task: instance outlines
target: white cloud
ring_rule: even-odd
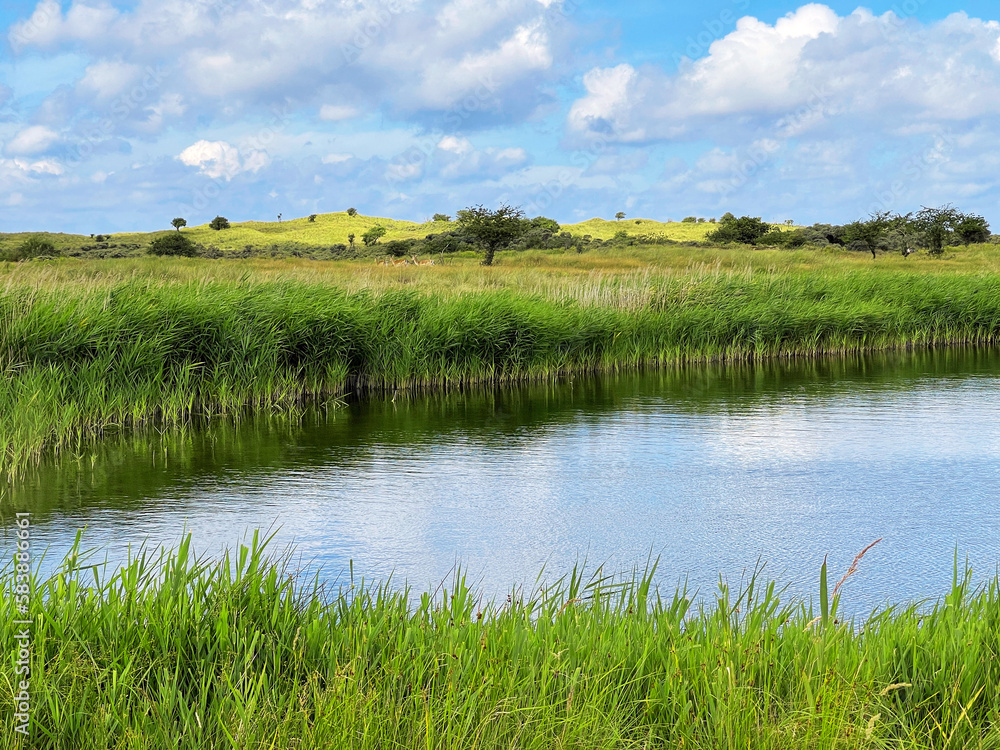
[[[354,107],[345,105],[323,105],[320,110],[320,119],[327,121],[341,121],[351,119],[356,117],[360,114],[359,110]]]
[[[201,140],[183,150],[177,158],[187,166],[198,167],[201,173],[214,179],[225,178],[228,182],[241,173],[248,172],[256,173],[270,164],[270,158],[266,152],[258,150],[249,150],[244,154],[236,147],[225,141],[213,141]]]
[[[617,141],[713,137],[737,140],[764,132],[773,137],[790,138],[839,129],[844,124],[885,129],[921,123],[947,123],[1000,114],[1000,67],[995,64],[998,48],[997,31],[988,23],[959,13],[931,25],[904,24],[890,12],[878,18],[862,8],[843,18],[823,4],[811,3],[771,24],[749,17],[740,19],[735,30],[712,44],[705,58],[685,62],[672,74],[650,67],[637,71],[626,65],[591,70],[583,77],[586,94],[573,104],[566,122],[571,133],[598,135]]]
[[[59,135],[53,129],[40,125],[35,125],[22,129],[5,145],[5,152],[12,155],[31,155],[45,152],[59,140]]]
[[[81,89],[92,91],[99,100],[108,100],[122,92],[141,76],[142,69],[137,65],[116,61],[101,61],[87,67],[85,74],[79,85]]]

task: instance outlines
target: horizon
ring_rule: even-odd
[[[990,218],[1000,206],[996,148],[1000,95],[1000,10],[982,0],[960,4],[938,0],[901,0],[877,3],[710,0],[695,8],[643,2],[627,6],[571,0],[515,0],[487,7],[467,0],[362,2],[347,6],[321,0],[277,0],[259,8],[227,1],[171,0],[165,3],[43,0],[0,7],[5,43],[0,73],[0,231],[93,233],[161,231],[178,215],[199,226],[218,214],[242,222],[340,212],[353,205],[364,215],[417,222],[470,205],[509,203],[567,225],[617,214],[663,222],[690,216],[752,215],[773,223],[847,223],[878,210],[905,212],[948,204]]]

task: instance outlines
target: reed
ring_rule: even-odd
[[[827,620],[815,617],[812,603],[786,600],[758,569],[736,590],[722,584],[698,604],[683,589],[663,597],[654,585],[655,563],[615,578],[577,568],[560,580],[527,593],[515,589],[505,601],[482,601],[459,573],[435,595],[347,578],[336,592],[294,575],[291,552],[273,556],[258,536],[216,562],[193,557],[187,540],[171,552],[140,551],[111,573],[73,550],[52,578],[31,577],[33,748],[213,747],[476,748],[995,748],[1000,742],[1000,585],[996,578],[975,589],[957,563],[953,586],[939,602],[886,609],[856,621],[839,619],[839,596],[826,606]],[[0,646],[12,654],[16,619],[9,566],[0,579]],[[3,684],[14,684],[13,659],[0,661]],[[0,702],[0,722],[12,726],[12,704]],[[4,732],[0,747],[18,747],[14,733]]]
[[[1000,332],[1000,277],[992,273],[906,267],[886,269],[723,268],[720,264],[690,266],[682,271],[650,266],[615,272],[598,265],[538,271],[526,253],[521,267],[490,270],[467,263],[431,268],[385,269],[347,264],[338,275],[307,281],[309,265],[256,273],[272,266],[212,266],[204,261],[154,263],[138,266],[105,265],[99,274],[94,262],[30,270],[8,278],[0,296],[0,469],[12,477],[51,451],[81,451],[88,441],[119,429],[182,424],[196,418],[238,418],[248,410],[289,412],[308,401],[332,404],[343,394],[385,389],[448,387],[554,377],[567,372],[616,370],[699,360],[743,360],[868,351],[898,347],[995,342]]]

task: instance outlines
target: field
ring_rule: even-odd
[[[356,235],[356,244],[360,247],[362,234],[371,227],[381,225],[388,231],[382,242],[394,240],[421,239],[430,234],[454,230],[455,223],[435,222],[419,223],[358,215],[351,217],[345,212],[318,215],[315,222],[309,222],[307,217],[278,222],[234,222],[229,230],[214,231],[206,224],[184,228],[182,232],[194,242],[228,251],[242,250],[246,246],[261,248],[277,243],[296,243],[304,246],[321,247],[348,243],[348,235]],[[562,226],[562,231],[582,236],[588,234],[597,239],[609,240],[617,231],[625,231],[632,235],[645,234],[661,234],[668,239],[693,241],[702,240],[714,225],[673,222],[669,224],[640,219],[640,225],[633,218],[619,222],[593,219],[582,223]],[[96,239],[84,235],[44,234],[62,252],[98,246]],[[121,247],[145,248],[154,237],[173,231],[165,228],[162,232],[146,233],[119,233],[112,236],[111,243]],[[34,233],[0,234],[0,252],[18,245]]]
[[[407,592],[345,578],[339,591],[324,591],[291,575],[290,556],[271,558],[258,538],[215,564],[191,559],[188,540],[164,557],[143,552],[112,575],[73,552],[50,580],[31,579],[33,747],[45,748],[232,747],[442,748],[800,748],[996,748],[1000,742],[1000,586],[996,578],[974,591],[957,563],[953,586],[937,604],[887,610],[856,621],[843,621],[837,611],[851,584],[839,590],[825,564],[819,572],[816,603],[785,601],[759,570],[734,590],[722,585],[705,606],[694,606],[689,591],[662,596],[651,585],[655,562],[616,579],[579,570],[533,592],[514,590],[505,602],[483,602],[458,574],[412,607]],[[16,611],[9,564],[0,579],[0,645],[14,654]],[[14,660],[4,658],[0,671],[3,684],[14,685]],[[14,726],[12,700],[0,707],[0,721]],[[6,731],[0,747],[19,747],[15,733]]]
[[[330,404],[345,392],[457,386],[553,377],[572,372],[629,369],[685,360],[754,359],[946,344],[994,342],[1000,335],[1000,279],[994,245],[950,250],[944,258],[885,256],[877,260],[839,250],[759,250],[686,247],[608,248],[587,252],[531,251],[501,254],[498,267],[482,268],[475,253],[448,255],[433,267],[386,268],[367,261],[127,259],[109,260],[58,259],[0,266],[0,470],[12,477],[53,451],[84,452],[90,441],[112,432],[216,417],[237,418],[248,409],[286,412],[309,400]]]

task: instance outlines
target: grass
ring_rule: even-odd
[[[112,574],[71,552],[60,571],[47,580],[30,579],[32,747],[45,748],[243,747],[488,748],[995,748],[1000,746],[1000,585],[995,578],[973,591],[969,572],[957,568],[951,590],[937,603],[892,608],[855,621],[841,621],[838,611],[843,592],[818,603],[787,601],[757,570],[735,590],[723,584],[707,604],[695,605],[685,590],[664,597],[652,586],[655,564],[620,578],[575,569],[562,580],[528,593],[514,590],[506,601],[485,602],[469,589],[460,573],[437,592],[416,596],[385,583],[346,580],[336,593],[292,576],[289,553],[273,558],[255,535],[253,542],[218,562],[192,559],[188,541],[158,557],[142,551]],[[10,565],[0,578],[0,646],[13,654],[16,619]],[[13,659],[3,659],[0,674],[8,690],[15,680]],[[0,721],[13,726],[12,702],[4,701]],[[4,732],[0,747],[18,747],[14,732]],[[824,564],[818,588],[827,589]]]
[[[351,217],[346,212],[319,214],[313,223],[302,217],[280,222],[233,222],[230,229],[217,231],[204,224],[182,229],[182,233],[194,242],[228,251],[241,250],[248,245],[257,248],[267,247],[276,243],[296,243],[300,245],[317,247],[347,244],[349,233],[356,236],[356,244],[360,247],[362,234],[374,225],[382,225],[387,231],[382,243],[394,240],[422,239],[429,234],[454,230],[455,223],[426,221],[422,223],[358,215]],[[672,240],[702,240],[715,225],[707,224],[663,223],[644,219],[637,225],[633,219],[619,222],[593,219],[582,223],[562,226],[562,230],[580,236],[588,234],[597,239],[609,239],[622,229],[632,235],[645,234],[660,234]],[[97,246],[96,239],[83,235],[41,233],[62,252]],[[125,232],[113,234],[110,242],[118,247],[146,247],[154,237],[176,230],[166,228],[160,232],[144,233]],[[7,249],[13,249],[36,233],[0,234],[0,255]]]
[[[1000,279],[989,247],[953,252],[945,260],[885,258],[874,264],[845,253],[643,248],[586,253],[529,252],[507,255],[499,268],[483,269],[474,257],[448,257],[432,268],[385,268],[358,262],[248,262],[142,258],[110,262],[67,259],[4,266],[0,278],[0,470],[13,477],[51,450],[80,452],[88,441],[121,429],[182,424],[194,418],[238,417],[249,409],[286,413],[307,401],[331,402],[346,392],[495,383],[548,378],[569,372],[622,370],[677,361],[742,360],[960,343],[991,343],[1000,336]]]

